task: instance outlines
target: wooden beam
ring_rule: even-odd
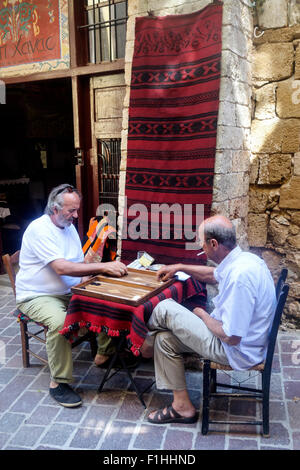
[[[80,139],[80,125],[79,104],[79,98],[78,81],[78,77],[76,76],[77,77],[72,77],[72,94],[73,112],[73,116],[74,138],[74,147],[78,149],[82,147],[82,145]]]
[[[52,71],[30,74],[22,76],[10,77],[0,77],[1,80],[5,82],[5,84],[10,84],[23,83],[37,81],[53,79],[66,78],[70,78],[80,76],[90,76],[102,74],[107,74],[123,72],[125,68],[125,59],[116,59],[115,61],[109,62],[105,62],[98,64],[91,64],[89,65],[71,68],[67,70]]]
[[[69,30],[69,34],[70,56],[70,61],[71,67],[77,67],[78,65],[77,59],[76,36],[76,30],[75,13],[74,0],[68,0],[68,10]],[[81,2],[76,2],[79,3]]]

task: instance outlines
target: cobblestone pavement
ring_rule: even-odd
[[[56,404],[50,397],[48,392],[49,378],[48,368],[33,357],[31,368],[23,369],[22,363],[19,326],[11,313],[15,305],[13,295],[5,275],[0,278],[0,449],[7,450],[51,449],[74,450],[82,449],[87,450],[195,450],[206,449],[237,450],[300,449],[300,331],[280,332],[273,367],[270,404],[271,438],[263,438],[260,434],[260,427],[241,425],[237,426],[215,425],[207,436],[201,435],[201,416],[197,423],[189,425],[151,425],[146,418],[149,411],[170,403],[171,394],[159,392],[154,387],[144,396],[148,409],[144,409],[129,384],[126,374],[120,372],[107,383],[102,393],[98,394],[97,389],[104,372],[92,364],[87,343],[73,350],[74,358],[74,386],[83,398],[83,405],[76,409],[66,409]],[[228,402],[222,399],[215,407],[214,414],[219,417],[246,415],[254,415],[260,411],[260,407],[253,402]],[[187,370],[187,381],[193,402],[198,409],[201,401],[202,375],[200,371]],[[144,362],[133,372],[139,387],[145,388],[153,379],[153,362]],[[43,350],[43,345],[35,343],[36,352]],[[250,379],[256,382],[257,376]],[[241,373],[235,379],[241,379]]]

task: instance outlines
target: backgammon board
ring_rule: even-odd
[[[102,275],[97,275],[84,282],[77,285],[71,288],[72,293],[120,303],[134,306],[138,306],[157,294],[175,282],[177,278],[173,278],[167,281],[161,281],[157,280],[156,273],[151,271],[128,268],[128,274],[122,277],[113,277]]]

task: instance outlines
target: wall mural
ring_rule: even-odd
[[[68,11],[67,0],[0,0],[0,76],[12,75],[8,69],[26,65],[28,72],[37,71],[46,71],[59,68],[69,68],[68,23]]]

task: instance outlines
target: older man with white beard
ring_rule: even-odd
[[[20,269],[16,278],[16,300],[18,308],[32,320],[42,323],[48,328],[46,342],[46,346],[51,377],[49,391],[52,398],[65,407],[75,407],[81,405],[81,397],[68,385],[72,380],[72,373],[73,367],[71,345],[59,332],[63,326],[69,301],[71,297],[71,287],[79,283],[81,277],[100,273],[115,276],[123,276],[128,272],[125,265],[118,261],[102,263],[85,263],[80,238],[72,222],[78,217],[81,200],[81,196],[77,189],[68,184],[62,184],[52,190],[48,198],[45,214],[29,224],[23,236],[20,254]]]

